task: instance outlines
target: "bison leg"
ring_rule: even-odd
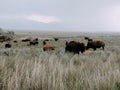
[[[84,51],[81,51],[82,54]]]
[[[66,53],[68,50],[66,46],[65,51]]]
[[[66,54],[67,52],[69,51],[65,49]]]
[[[94,49],[93,47],[94,51],[96,50],[95,46]]]
[[[79,52],[74,52],[74,54],[79,54]]]
[[[102,46],[103,51],[104,50],[104,46]]]
[[[73,52],[75,54],[79,54],[79,52],[75,50],[70,51]]]

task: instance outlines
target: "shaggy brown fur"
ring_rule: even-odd
[[[11,48],[13,46],[11,44],[7,43],[6,45],[5,43],[5,48]]]
[[[72,42],[67,43],[69,42],[66,42],[65,52],[73,52],[75,55],[77,53],[78,55],[80,51],[82,54],[85,50],[85,46],[84,43],[77,42],[75,41],[70,41]]]
[[[44,46],[43,49],[45,51],[49,51],[54,50],[54,47],[52,46]]]
[[[95,50],[98,48],[101,48],[101,46],[104,51],[105,43],[101,41],[88,41],[86,49],[87,47],[87,49],[91,48]]]

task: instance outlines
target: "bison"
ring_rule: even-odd
[[[13,46],[11,44],[7,43],[6,45],[5,43],[5,48],[11,48]]]
[[[85,40],[88,40],[90,38],[88,37],[84,37]]]
[[[79,54],[80,51],[81,53],[85,52],[85,44],[83,43],[78,42],[74,41],[70,41],[72,42],[67,43],[69,42],[66,42],[65,52],[73,52],[75,54]]]
[[[45,39],[44,41],[49,41],[49,39]]]
[[[43,45],[46,45],[46,41],[43,41]]]
[[[30,47],[31,45],[35,45],[38,44],[38,38],[35,39],[30,41],[29,43]]]
[[[60,40],[58,38],[54,38],[55,42],[56,41]]]
[[[22,42],[28,42],[32,40],[29,39],[23,39]]]
[[[38,41],[38,38],[36,38],[35,41]]]
[[[30,46],[33,45],[39,44],[38,43],[38,41],[31,41],[29,42]]]
[[[54,50],[54,47],[52,46],[44,46],[43,49],[45,51],[49,51]]]
[[[90,41],[94,41],[92,39],[88,37],[84,37],[84,39]]]
[[[88,41],[93,41],[93,39],[88,38]]]
[[[104,51],[105,43],[101,41],[88,41],[86,48],[87,49],[92,48],[94,50],[98,49],[96,48],[101,48],[101,46]]]
[[[19,41],[15,40],[12,42],[16,43]]]

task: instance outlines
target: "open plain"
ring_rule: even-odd
[[[15,40],[18,42],[9,41],[9,43],[13,46],[10,48],[5,48],[4,46],[6,42],[0,43],[0,90],[120,90],[120,33],[84,33],[78,32],[80,33],[66,32],[20,32],[22,33],[15,32],[16,35]],[[94,40],[99,40],[104,42],[105,44],[105,49],[103,50],[99,49],[95,50],[95,51],[91,49],[87,50],[83,53],[76,54],[68,52],[65,52],[66,40],[67,42],[74,41],[83,42],[86,46],[88,41],[83,38],[87,36],[91,38]],[[29,42],[22,42],[22,40],[28,38],[33,39],[38,38],[38,44],[36,45],[29,45]],[[48,45],[54,47],[54,50],[50,50],[46,51],[43,50],[43,47]],[[47,40],[44,46],[43,42],[45,40]],[[54,38],[58,38],[57,42],[56,40],[55,42]]]

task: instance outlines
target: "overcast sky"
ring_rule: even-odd
[[[103,31],[110,32],[120,32],[120,0],[0,0],[0,27],[4,29],[16,29],[33,30],[37,30],[56,31],[61,31],[59,30],[66,31],[78,31],[83,32],[81,31],[90,32],[105,32]]]

